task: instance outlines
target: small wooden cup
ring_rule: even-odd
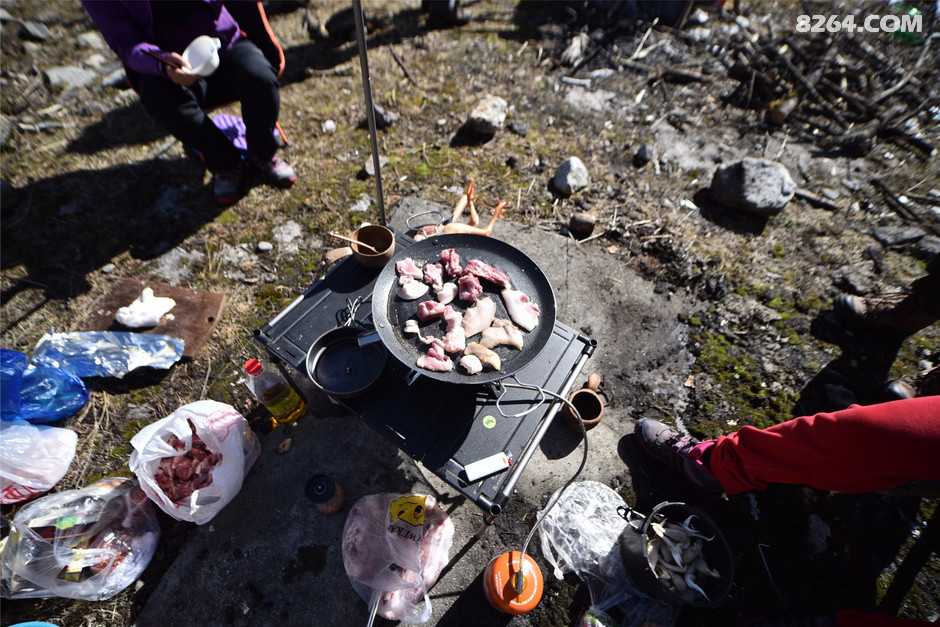
[[[599,423],[604,413],[604,402],[602,398],[597,392],[602,382],[600,375],[592,373],[584,387],[575,391],[570,395],[568,400],[577,410],[584,424],[585,430],[589,430]],[[563,409],[563,415],[568,426],[577,432],[581,434],[581,427],[577,418],[567,404]]]

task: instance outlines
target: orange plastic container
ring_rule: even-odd
[[[534,560],[527,553],[520,567],[521,552],[514,551],[499,555],[491,560],[485,569],[483,581],[484,592],[490,604],[498,610],[512,614],[523,614],[535,608],[543,595],[544,583],[540,569]],[[522,575],[522,589],[520,594],[516,589],[517,578]]]

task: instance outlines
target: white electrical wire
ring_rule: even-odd
[[[536,531],[549,512],[560,500],[562,495],[581,473],[586,464],[588,453],[587,433],[583,420],[575,406],[567,399],[556,393],[534,385],[518,383],[503,383],[504,388],[530,389],[537,390],[541,393],[541,399],[533,407],[518,415],[526,415],[544,402],[546,395],[559,400],[566,405],[577,419],[581,430],[584,443],[582,459],[579,466],[571,477],[557,493],[544,510],[542,515],[533,526],[522,545],[519,561],[519,577],[517,577],[515,586],[517,594],[521,596],[523,583],[523,566],[527,548]]]

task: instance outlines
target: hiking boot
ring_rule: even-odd
[[[223,205],[228,205],[237,202],[244,194],[243,178],[244,172],[244,164],[239,164],[238,166],[230,170],[214,173],[214,196],[217,203]]]
[[[260,174],[263,181],[272,186],[285,189],[291,187],[297,179],[297,175],[291,166],[275,155],[269,160],[265,162],[254,159],[250,159],[251,166]]]
[[[910,399],[918,397],[940,395],[940,366],[935,366],[912,375],[905,375],[900,378],[889,383],[886,388],[886,393],[890,400]]]
[[[938,316],[930,311],[921,297],[916,294],[897,294],[879,298],[865,298],[842,294],[834,300],[834,309],[848,321],[856,324],[893,329],[909,333],[914,333],[937,321]]]
[[[679,472],[704,500],[718,500],[724,491],[717,479],[700,459],[693,457],[692,451],[701,441],[653,419],[642,418],[636,422],[634,432],[641,445],[650,455]]]

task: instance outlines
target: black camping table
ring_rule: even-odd
[[[497,518],[562,404],[547,395],[541,395],[537,390],[512,387],[513,383],[536,386],[566,397],[588,358],[592,355],[597,342],[556,321],[553,332],[537,359],[501,382],[481,385],[444,383],[424,376],[390,355],[380,377],[372,387],[356,397],[332,399],[362,419],[401,450],[468,497],[482,510],[488,525]],[[272,355],[289,378],[299,377],[307,386],[306,359],[309,348],[322,334],[343,323],[349,318],[350,306],[358,304],[352,321],[367,327],[371,326],[372,290],[380,269],[368,269],[349,256],[338,263],[276,317],[255,332],[255,339]],[[503,452],[512,458],[512,466],[482,480],[468,482],[464,469],[468,464]],[[396,247],[408,247],[415,240],[400,234],[396,236]]]

